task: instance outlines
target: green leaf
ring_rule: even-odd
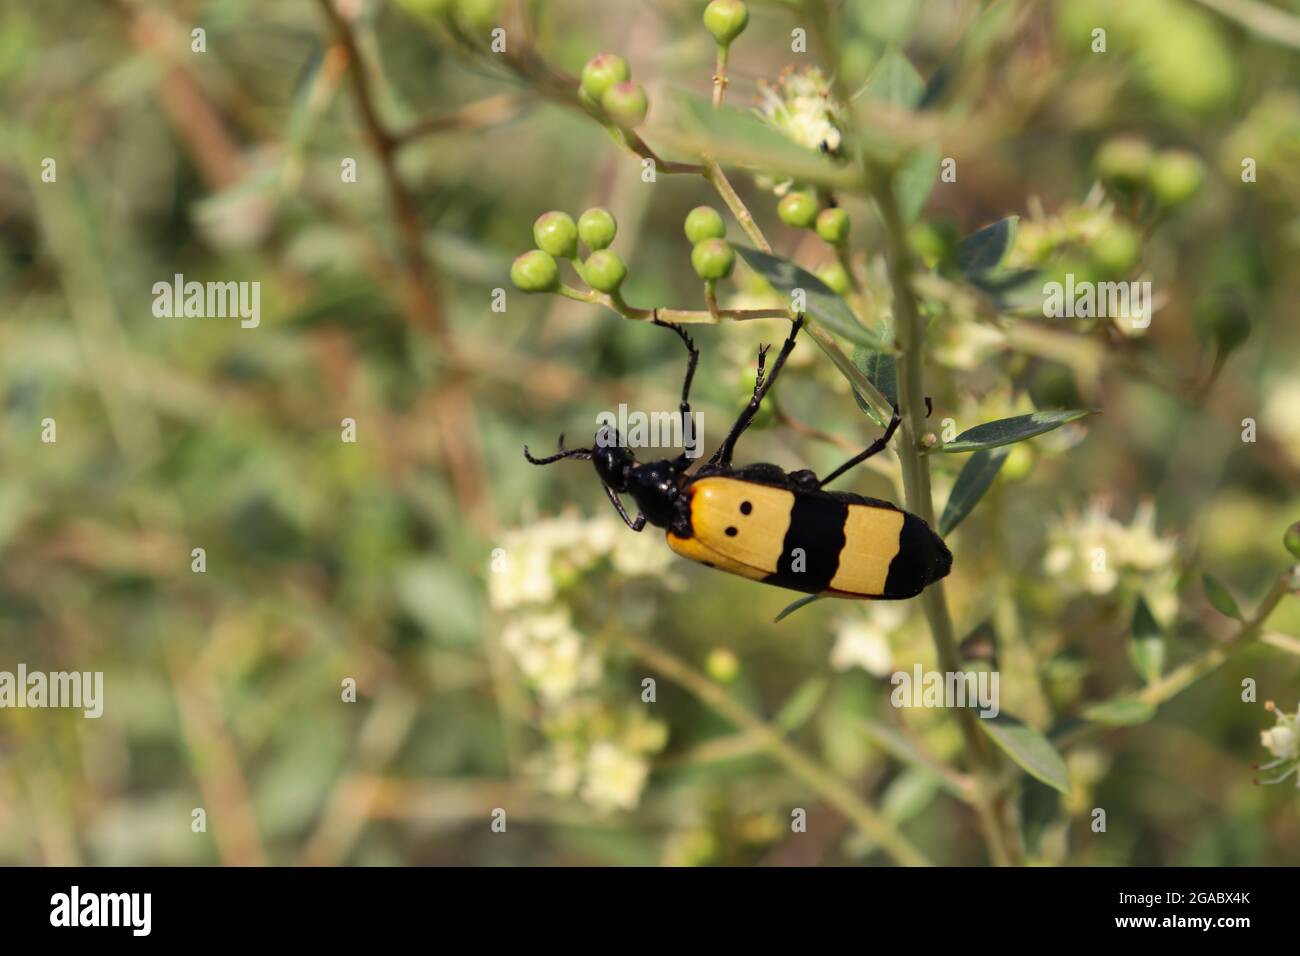
[[[935,774],[909,767],[896,777],[885,790],[881,798],[881,813],[896,826],[914,818],[924,810],[942,790],[939,780]]]
[[[819,279],[785,259],[744,246],[735,247],[749,265],[775,288],[789,298],[797,288],[803,290],[806,302],[805,313],[808,318],[830,331],[856,344],[875,349],[883,348],[885,343],[879,333],[865,328],[858,322],[844,300]]]
[[[1203,588],[1208,599],[1215,609],[1226,616],[1239,620],[1244,619],[1235,599],[1225,586],[1209,574],[1205,572],[1202,577]]]
[[[1010,756],[1012,760],[1033,777],[1063,793],[1069,793],[1069,782],[1066,764],[1042,733],[1004,713],[992,718],[980,718],[978,722],[988,735]]]
[[[891,46],[880,59],[862,89],[862,95],[904,110],[915,108],[924,94],[925,84],[919,73],[897,46]]]
[[[796,611],[805,606],[819,600],[823,599],[824,595],[808,595],[793,602],[784,608],[774,619],[774,623],[778,623]]]
[[[1163,635],[1144,598],[1139,594],[1131,623],[1131,639],[1129,647],[1130,657],[1140,676],[1148,683],[1157,679],[1162,672],[1165,653],[1165,644]]]
[[[853,171],[843,163],[832,160],[820,152],[800,145],[766,124],[751,112],[730,107],[714,108],[709,100],[697,96],[681,94],[674,98],[674,119],[669,125],[657,126],[647,132],[647,138],[664,149],[698,158],[706,153],[721,164],[746,166],[789,177],[802,183],[835,186],[851,185],[855,178]]]
[[[1090,705],[1083,710],[1083,714],[1087,719],[1111,726],[1130,726],[1147,722],[1156,714],[1156,707],[1134,696],[1121,696]]]
[[[999,447],[994,449],[977,451],[965,464],[959,474],[939,522],[939,534],[946,538],[970,512],[990,487],[1008,456],[1010,448]]]
[[[1019,216],[1011,216],[984,227],[965,237],[959,242],[956,252],[957,265],[968,278],[992,271],[998,267],[1014,243]]]
[[[897,373],[895,357],[890,353],[857,346],[853,352],[853,363],[891,403],[897,405]],[[854,397],[858,404],[866,413],[880,424],[876,411],[855,392]]]
[[[829,688],[829,682],[826,678],[818,676],[807,679],[786,701],[773,718],[772,724],[787,733],[791,733],[805,724],[813,715],[825,696]]]
[[[925,94],[925,83],[917,70],[897,47],[891,47],[880,59],[861,91],[864,96],[895,108],[911,110],[917,108]],[[934,187],[942,158],[937,145],[927,145],[913,151],[903,162],[895,177],[894,190],[900,213],[905,222],[911,222],[918,216]]]
[[[958,435],[953,441],[942,446],[942,451],[949,453],[960,453],[1010,444],[1022,441],[1050,431],[1094,413],[1090,410],[1050,410],[999,420],[978,425]]]

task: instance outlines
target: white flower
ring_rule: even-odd
[[[587,757],[585,782],[582,789],[582,799],[603,812],[634,809],[639,801],[650,767],[645,759],[608,741],[598,741],[592,745]]]
[[[1300,735],[1297,727],[1298,713],[1287,714],[1280,711],[1271,701],[1266,704],[1267,709],[1274,712],[1277,722],[1274,727],[1261,732],[1261,743],[1276,759],[1257,768],[1261,770],[1280,770],[1273,778],[1257,781],[1266,784],[1275,784],[1283,782],[1293,775],[1297,776],[1297,787],[1300,788],[1300,775],[1296,774],[1300,769]]]
[[[503,630],[502,643],[512,655],[525,678],[549,704],[564,700],[580,689],[591,686],[600,678],[601,659],[585,650],[581,637],[571,624],[568,609],[561,608],[547,612],[531,612],[512,619]]]
[[[887,676],[893,669],[893,657],[888,638],[889,634],[898,629],[906,619],[907,611],[901,605],[871,605],[866,618],[853,618],[841,620],[835,625],[836,641],[830,656],[830,663],[835,670],[844,671],[857,666],[877,677]]]
[[[948,322],[941,339],[933,344],[932,353],[938,363],[947,367],[960,370],[969,370],[987,362],[1006,346],[1006,337],[1003,332],[990,326],[971,321]]]
[[[1265,403],[1261,417],[1264,428],[1270,433],[1276,436],[1283,451],[1293,463],[1300,465],[1300,415],[1296,415],[1296,409],[1300,407],[1300,379],[1293,378],[1280,383],[1276,388],[1272,389]]]
[[[624,533],[613,547],[611,553],[613,566],[619,572],[629,577],[659,575],[666,571],[674,559],[672,551],[664,543],[662,533],[656,534],[651,528],[640,534]]]
[[[1067,516],[1049,532],[1049,546],[1043,562],[1044,571],[1071,590],[1099,595],[1108,594],[1118,586],[1124,572],[1136,572],[1146,576],[1169,570],[1177,548],[1172,538],[1161,538],[1156,535],[1154,506],[1149,502],[1139,504],[1131,524],[1125,525],[1110,516],[1106,504],[1095,500],[1081,517]]]
[[[872,613],[870,619],[854,618],[836,623],[835,644],[831,650],[831,664],[838,672],[858,667],[870,674],[882,678],[893,670],[893,653],[889,646],[889,633],[903,622],[882,622],[880,614]]]
[[[1272,728],[1261,732],[1261,743],[1273,756],[1283,759],[1293,759],[1300,753],[1300,740],[1294,728],[1281,723]]]
[[[505,547],[499,560],[494,561],[488,581],[489,602],[495,610],[509,610],[523,605],[549,603],[555,596],[556,588],[551,569],[551,553],[539,547]]]

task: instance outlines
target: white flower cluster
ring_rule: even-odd
[[[539,775],[547,791],[560,796],[577,796],[601,813],[631,810],[638,804],[650,770],[649,755],[660,751],[667,742],[667,725],[647,716],[643,710],[631,708],[620,712],[590,698],[576,698],[554,712],[544,724],[552,745],[533,761],[533,771]]]
[[[1296,785],[1300,789],[1300,776],[1296,774],[1300,767],[1300,728],[1298,724],[1299,713],[1286,714],[1280,710],[1270,701],[1266,706],[1275,714],[1277,722],[1274,727],[1261,732],[1261,743],[1276,759],[1259,767],[1260,770],[1279,770],[1278,775],[1271,779],[1260,781],[1265,784],[1278,784],[1293,776],[1297,775]]]
[[[811,67],[797,73],[790,68],[782,74],[775,85],[760,83],[760,102],[755,111],[764,122],[793,141],[810,149],[838,154],[843,141],[840,116],[841,110],[831,93],[831,84],[820,70]],[[769,180],[760,184],[783,196],[794,184],[789,180],[774,182]]]
[[[875,677],[885,677],[894,670],[893,655],[889,639],[908,621],[908,608],[901,602],[877,602],[867,605],[864,616],[845,618],[838,621],[833,626],[836,639],[830,657],[830,663],[835,670],[844,671],[859,667]]]
[[[490,605],[505,616],[500,639],[526,684],[536,693],[550,746],[532,764],[551,792],[579,797],[601,812],[635,808],[650,770],[647,756],[664,746],[667,727],[637,712],[619,716],[586,693],[598,684],[605,666],[600,650],[577,629],[564,598],[565,587],[585,576],[611,572],[630,577],[663,575],[673,557],[658,534],[632,534],[611,516],[584,520],[570,513],[507,532],[492,558],[488,584]]]
[[[1101,596],[1111,593],[1129,576],[1140,587],[1156,619],[1164,623],[1171,620],[1177,610],[1176,577],[1173,561],[1176,551],[1175,540],[1156,535],[1154,505],[1148,501],[1139,505],[1130,524],[1126,525],[1113,518],[1106,503],[1095,499],[1081,517],[1071,513],[1048,532],[1049,547],[1044,559],[1044,571],[1069,593],[1084,593]]]

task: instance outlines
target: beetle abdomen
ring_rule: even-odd
[[[686,488],[691,526],[690,539],[669,532],[668,543],[680,555],[739,575],[807,593],[859,598],[894,599],[916,596],[927,584],[948,574],[952,556],[944,544],[922,520],[887,503],[838,494],[800,491],[722,476],[697,479]]]

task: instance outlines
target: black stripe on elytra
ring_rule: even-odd
[[[808,593],[819,593],[827,589],[838,568],[840,553],[845,543],[845,526],[848,514],[848,505],[829,496],[814,496],[794,492],[790,520],[776,572],[765,577],[765,582]]]
[[[906,512],[899,536],[898,551],[890,564],[884,590],[885,598],[910,598],[920,593],[926,585],[947,576],[951,566],[952,556],[946,545],[923,520]]]

